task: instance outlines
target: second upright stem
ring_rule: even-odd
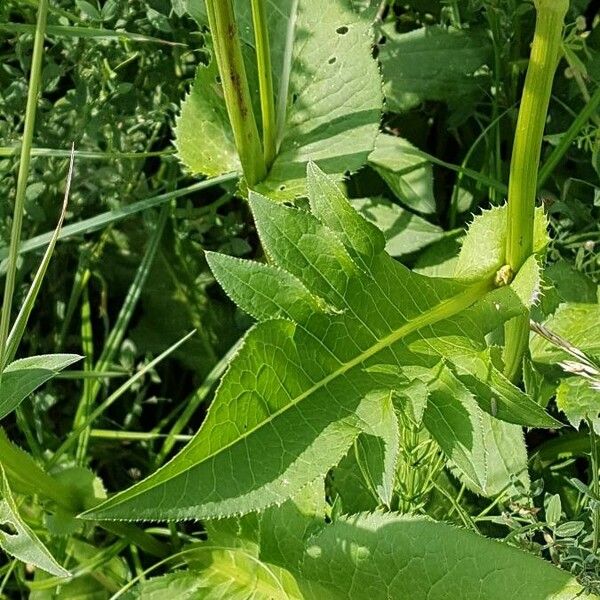
[[[568,0],[536,0],[537,15],[536,26],[518,118],[510,170],[506,251],[506,262],[515,274],[533,252],[533,234],[538,171],[540,161],[542,141],[555,71],[558,63],[564,18],[568,8]],[[505,327],[505,349],[504,353],[505,373],[511,380],[518,378],[523,355],[527,348],[529,331],[529,316],[513,318]]]
[[[255,38],[258,74],[263,138],[264,158],[268,170],[276,156],[276,121],[271,62],[269,36],[265,4],[265,0],[251,0],[253,24]]]

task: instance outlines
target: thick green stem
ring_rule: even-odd
[[[18,254],[21,237],[27,181],[29,170],[37,104],[41,79],[42,63],[44,48],[44,40],[48,10],[48,0],[39,0],[38,10],[27,101],[17,182],[17,186],[8,258],[8,263],[0,323],[0,365],[4,365],[4,358],[10,323],[11,311],[16,278]]]
[[[267,170],[272,165],[276,152],[276,118],[272,74],[269,37],[265,4],[265,0],[251,0],[256,50],[262,123],[264,158]]]
[[[591,487],[593,492],[596,497],[600,494],[599,465],[598,463],[599,459],[597,439],[593,424],[590,418],[586,419],[588,425],[591,450],[591,468],[592,472],[591,481]],[[592,548],[595,555],[597,553],[600,539],[600,508],[595,501],[592,509],[593,531],[593,535]]]
[[[558,61],[562,37],[563,22],[568,8],[568,0],[536,0],[537,16],[536,27],[518,118],[510,170],[506,254],[506,261],[515,274],[533,251],[533,230],[538,171],[540,161],[542,141],[554,76]],[[523,316],[510,321],[505,327],[505,373],[511,380],[518,378],[523,355],[527,348],[529,332],[529,316]]]
[[[247,184],[251,186],[264,179],[266,172],[263,151],[252,106],[249,88],[242,53],[241,45],[236,25],[232,0],[207,0],[206,5],[213,42],[214,52],[222,82],[225,102],[239,157]]]

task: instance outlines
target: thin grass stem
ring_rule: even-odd
[[[31,150],[35,125],[36,113],[41,80],[45,33],[48,10],[48,0],[39,0],[38,9],[28,93],[26,107],[24,128],[17,180],[17,185],[8,257],[8,263],[0,323],[0,365],[5,365],[6,344],[10,326],[13,296],[15,288],[19,247],[20,244],[25,206],[25,196],[31,156]]]

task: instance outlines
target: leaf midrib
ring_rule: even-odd
[[[429,309],[393,331],[351,360],[345,363],[305,391],[289,401],[288,403],[252,428],[246,431],[239,437],[204,457],[201,462],[204,462],[236,444],[276,418],[334,380],[396,342],[414,332],[443,320],[450,318],[466,309],[480,299],[493,288],[493,282],[490,278],[473,284],[465,290]]]
[[[223,446],[210,453],[186,468],[168,475],[166,479],[160,479],[160,473],[167,465],[153,475],[151,479],[145,480],[151,485],[143,486],[143,482],[106,501],[111,506],[106,508],[111,510],[142,493],[165,483],[218,455],[245,439],[329,383],[396,342],[414,332],[425,327],[433,325],[443,320],[448,319],[461,312],[485,296],[494,286],[492,277],[473,284],[463,291],[443,301],[399,327],[348,362],[341,364],[340,367],[299,395],[292,399],[287,404],[253,427]],[[102,517],[102,505],[83,514],[83,517],[93,519]],[[201,434],[202,430],[197,435]]]

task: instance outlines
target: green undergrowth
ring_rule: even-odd
[[[276,599],[572,599],[600,595],[600,271],[599,184],[600,28],[593,2],[490,0],[375,2],[364,0],[6,0],[0,4],[0,195],[0,284],[3,289],[0,349],[0,599],[244,598]]]

